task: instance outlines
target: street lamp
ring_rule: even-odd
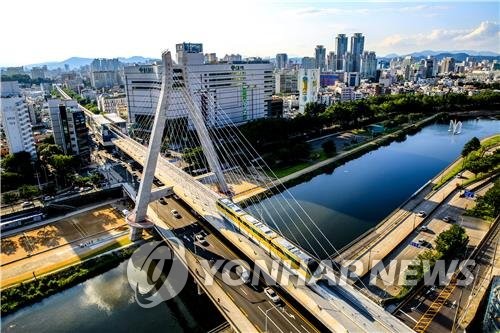
[[[371,261],[371,256],[373,249],[370,249],[369,253],[368,264],[368,270],[370,269]],[[381,251],[374,251],[375,253],[379,253]]]
[[[265,311],[265,332],[267,333],[268,331],[267,320],[268,322],[268,313],[269,311],[274,309],[277,308],[278,305],[274,305],[273,307]]]

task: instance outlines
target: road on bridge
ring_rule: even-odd
[[[215,279],[233,301],[258,329],[265,333],[266,329],[266,312],[267,314],[267,332],[320,332],[293,307],[286,302],[282,302],[277,306],[268,299],[262,290],[264,286],[262,282],[255,289],[247,284],[239,286],[229,286],[222,281],[222,273],[217,271]],[[157,201],[150,204],[153,209],[161,220],[170,227],[176,236],[183,241],[186,248],[201,259],[216,261],[220,259],[227,260],[240,259],[237,255],[222,243],[218,238],[202,227],[199,221],[183,203],[168,196],[163,204]],[[203,233],[209,244],[204,246],[195,240],[195,234]],[[178,211],[182,218],[175,218],[170,212],[174,209]],[[235,272],[230,272],[232,280],[238,280]]]

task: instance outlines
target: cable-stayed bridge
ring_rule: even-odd
[[[347,283],[333,283],[339,280],[339,274],[331,267],[321,262],[321,258],[328,258],[337,251],[335,247],[283,185],[277,184],[272,172],[265,162],[235,126],[215,99],[203,79],[191,74],[187,66],[172,63],[170,51],[162,54],[161,88],[154,116],[147,117],[135,124],[129,136],[117,130],[114,145],[143,166],[143,173],[133,212],[127,218],[132,230],[131,239],[140,238],[143,228],[153,227],[154,222],[148,215],[148,204],[172,191],[216,229],[224,239],[240,249],[247,258],[278,283],[282,290],[291,296],[327,328],[335,332],[411,332],[412,330],[371,300],[357,288]],[[273,196],[265,190],[268,186],[282,190]],[[165,185],[154,189],[152,184],[155,177]],[[247,207],[243,210],[232,202],[239,202]],[[288,277],[287,283],[281,283],[283,275]],[[310,281],[304,286],[303,280]]]

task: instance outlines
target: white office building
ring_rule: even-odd
[[[17,81],[0,81],[1,99],[1,122],[3,130],[6,136],[10,153],[14,153],[24,151],[29,152],[33,159],[37,158],[29,110],[24,97],[21,93]]]
[[[298,75],[299,102],[299,111],[304,113],[305,106],[307,103],[316,102],[318,97],[319,90],[320,84],[320,69],[300,69]]]
[[[189,85],[193,97],[209,126],[221,126],[225,124],[227,117],[236,124],[241,124],[251,120],[266,117],[270,109],[270,105],[274,88],[273,71],[273,66],[270,62],[256,61],[244,61],[228,63],[222,62],[211,64],[205,64],[201,44],[183,43],[177,45],[177,60],[182,65],[174,65],[174,75],[185,65],[189,74]],[[129,123],[136,124],[152,124],[151,120],[156,110],[156,106],[161,88],[161,64],[127,66],[124,70]],[[174,90],[167,114],[167,118],[176,118],[187,117],[186,101]],[[227,116],[223,118],[219,109],[222,109]]]
[[[49,111],[55,144],[59,146],[64,153],[69,155],[78,156],[83,160],[89,159],[90,151],[88,140],[88,130],[84,113],[80,108],[76,100],[68,100],[50,99],[48,102]]]

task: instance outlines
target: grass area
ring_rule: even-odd
[[[135,247],[129,247],[124,249],[97,257],[67,268],[50,275],[39,277],[31,281],[2,291],[1,298],[1,313],[4,315],[13,312],[22,307],[35,303],[46,297],[65,289],[69,288],[90,278],[103,273],[117,266],[124,260],[130,257],[135,249]]]
[[[433,188],[434,190],[437,189],[454,177],[459,173],[464,170],[464,158],[462,157],[454,163],[446,173],[442,175],[441,179],[439,181]],[[486,139],[481,142],[481,146],[480,150],[483,151],[490,149],[490,148],[500,144],[500,135],[496,135]],[[476,177],[470,179],[466,181],[463,185],[465,186],[475,181],[480,180],[477,174]],[[481,178],[482,179],[486,178],[482,173]],[[499,171],[497,167],[494,171],[495,172]],[[470,152],[469,156],[474,153],[476,152]]]
[[[312,155],[317,155],[315,156],[317,157],[310,161],[304,162],[290,166],[286,166],[281,168],[273,168],[273,171],[277,178],[281,178],[306,168],[317,163],[329,158],[321,149],[321,151],[317,151],[312,153]],[[272,177],[272,174],[268,175]]]
[[[354,149],[365,145],[372,151],[373,147],[378,147],[388,143],[402,135],[406,134],[419,126],[422,122],[426,123],[426,119],[433,119],[438,115],[436,115],[414,122],[413,120],[412,122],[386,129],[386,130],[383,134],[362,142],[352,144],[339,150],[336,155],[346,152],[354,150]],[[318,154],[318,157],[306,162],[301,162],[297,164],[272,169],[277,178],[281,178],[304,169],[317,163],[334,156],[326,156],[321,148],[310,155]],[[366,129],[355,129],[350,131],[351,132],[356,134],[367,133]],[[355,151],[353,156],[357,157],[359,152]],[[365,150],[361,148],[360,152],[363,153]],[[273,176],[269,172],[267,176]],[[411,126],[417,124],[417,127]]]

